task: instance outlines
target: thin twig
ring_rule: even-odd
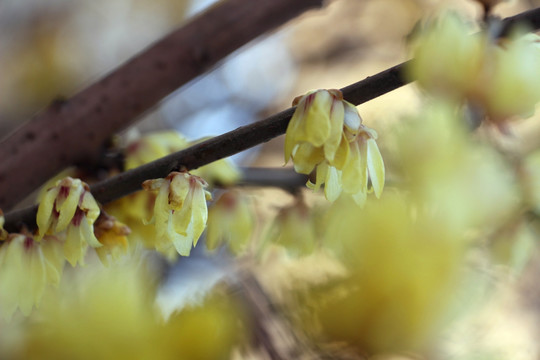
[[[106,203],[141,189],[142,182],[148,179],[163,178],[171,172],[182,168],[193,169],[230,156],[272,139],[285,133],[286,128],[295,108],[293,107],[272,116],[266,119],[237,129],[197,144],[191,147],[159,159],[135,169],[130,170],[91,186],[92,195],[101,203]],[[412,81],[404,75],[405,62],[383,71],[375,75],[341,89],[346,100],[356,105],[361,104],[400,87]],[[10,231],[16,231],[23,224],[34,229],[37,206],[14,212],[5,215],[5,228]],[[507,27],[506,23],[528,22],[532,26],[540,26],[540,8],[538,8],[503,20],[503,27]]]
[[[220,2],[176,31],[168,35],[99,81],[67,100],[58,100],[14,132],[0,143],[0,208],[8,210],[26,195],[65,167],[75,164],[92,163],[98,158],[104,143],[112,135],[123,129],[173,91],[208,70],[232,52],[260,35],[281,25],[308,9],[321,6],[323,0],[226,0]]]

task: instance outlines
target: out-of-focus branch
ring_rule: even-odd
[[[165,177],[172,171],[184,168],[193,169],[230,156],[272,139],[285,133],[289,121],[296,108],[292,107],[266,119],[237,129],[197,144],[191,147],[159,159],[135,169],[130,170],[96,184],[90,188],[97,201],[106,203],[141,189],[142,182],[148,179]],[[400,87],[412,81],[405,76],[404,71],[406,63],[402,63],[370,77],[341,89],[346,100],[356,105],[361,104]],[[7,214],[5,228],[10,231],[16,231],[22,222],[30,227],[35,227],[35,217],[38,207],[32,207]],[[540,8],[507,19],[515,24],[519,19],[540,26]],[[507,20],[503,20],[504,25]]]
[[[266,187],[268,186],[281,188],[292,193],[296,192],[298,188],[303,188],[308,180],[310,176],[296,173],[292,168],[274,168],[252,167],[241,168],[242,176],[237,185],[244,186],[262,186]]]
[[[7,210],[42,183],[67,166],[95,161],[105,141],[112,135],[123,129],[173,91],[206,71],[235,50],[262,34],[281,25],[308,9],[321,6],[322,0],[226,0],[220,2],[176,31],[170,34],[99,81],[67,100],[55,102],[5,139],[0,144],[0,208]]]

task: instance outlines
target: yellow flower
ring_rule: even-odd
[[[455,14],[448,14],[426,25],[425,29],[419,33],[413,41],[414,56],[407,69],[412,79],[416,80],[425,89],[454,98],[464,98],[473,88],[482,68],[484,60],[484,52],[487,41],[484,37],[477,35],[470,35],[469,27],[464,20]]]
[[[170,241],[164,242],[156,238],[154,229],[150,225],[141,223],[141,219],[151,219],[156,197],[155,193],[141,191],[129,195],[105,206],[105,210],[133,229],[130,241],[142,243],[145,248],[154,248],[172,261],[179,254]],[[195,143],[207,140],[203,139],[191,142],[176,131],[163,131],[146,135],[128,144],[126,151],[126,169],[131,169],[170,154],[184,149]],[[210,184],[215,183],[226,186],[237,182],[240,177],[240,172],[229,159],[223,159],[191,171],[191,174],[207,179]]]
[[[154,207],[154,218],[157,238],[156,248],[166,249],[173,245],[181,256],[189,256],[192,246],[195,246],[206,225],[208,214],[206,200],[211,200],[211,194],[205,190],[207,183],[201,178],[185,172],[172,172],[164,179],[158,179],[148,180],[143,183],[144,190],[151,191],[158,191]]]
[[[298,105],[288,126],[285,141],[285,162],[292,158],[296,172],[309,174],[316,168],[316,184],[308,182],[307,186],[316,190],[325,183],[325,196],[330,201],[336,200],[343,191],[353,196],[359,204],[363,204],[367,193],[368,177],[370,177],[377,197],[381,194],[384,184],[384,164],[375,140],[377,136],[376,132],[361,124],[362,120],[355,106],[344,100],[340,91],[334,89],[313,91],[294,100],[293,105]]]
[[[308,182],[308,187],[317,191],[324,182],[325,186],[324,190],[326,198],[331,201],[335,201],[339,196],[343,192],[352,196],[359,206],[364,204],[368,193],[368,178],[371,180],[372,188],[377,198],[381,196],[385,180],[385,172],[384,163],[376,142],[377,134],[374,130],[360,124],[360,129],[355,138],[349,145],[350,149],[348,158],[342,169],[340,170],[330,165],[326,161],[317,166],[316,179],[316,184]]]
[[[157,360],[194,359],[206,360],[229,359],[232,348],[241,345],[247,334],[245,325],[247,318],[240,303],[234,298],[216,290],[200,299],[200,303],[185,306],[165,321],[156,307],[154,293],[155,283],[151,281],[158,274],[148,273],[149,266],[141,266],[140,260],[114,264],[110,268],[99,267],[86,270],[81,269],[63,281],[57,292],[47,294],[39,311],[39,321],[34,322],[26,331],[15,354],[9,359],[39,359],[43,360],[72,359],[84,360],[103,359],[153,359]],[[96,342],[96,335],[104,340]]]
[[[193,145],[209,139],[209,137],[200,139],[194,141],[190,141],[181,134],[175,131],[162,131],[145,135],[141,138],[127,145],[125,166],[126,170],[132,169],[173,153],[187,148]],[[191,171],[192,174],[206,179],[210,184],[214,183],[218,183],[222,185],[229,185],[238,181],[240,174],[238,170],[230,160],[226,159],[222,159],[212,163]]]
[[[129,227],[118,221],[113,217],[102,212],[95,224],[95,234],[98,240],[103,246],[96,249],[96,252],[102,263],[107,266],[109,257],[116,261],[121,256],[127,253],[129,247],[127,237],[131,232]]]
[[[540,37],[534,33],[523,36],[516,34],[507,41],[503,42],[502,46],[494,47],[491,56],[487,57],[482,79],[477,83],[479,95],[487,113],[492,121],[501,121],[513,116],[527,117],[534,113],[536,103],[540,100]]]
[[[36,242],[30,235],[16,234],[11,234],[5,242],[0,247],[0,314],[5,318],[10,319],[18,307],[25,316],[29,315],[34,305],[39,305],[48,284],[58,284],[63,270],[64,260],[61,251],[61,242],[55,237],[47,236],[40,242]]]
[[[255,226],[253,214],[247,199],[243,197],[241,193],[236,191],[228,191],[223,194],[210,208],[208,215],[208,221],[206,239],[206,245],[209,250],[214,250],[224,241],[226,241],[230,250],[235,254],[239,254],[244,251],[249,242]]]
[[[417,81],[425,89],[454,101],[466,100],[474,106],[481,106],[489,120],[500,126],[502,122],[513,116],[530,116],[534,111],[535,105],[540,99],[540,55],[539,36],[535,34],[522,35],[518,33],[496,44],[485,32],[469,36],[464,20],[453,14],[440,18],[425,29],[415,39],[414,59],[408,64],[407,70],[411,78]]]
[[[127,146],[126,151],[125,169],[128,170],[135,168],[185,148],[189,145],[189,141],[179,133],[175,131],[162,131],[148,134],[137,140],[132,142]]]
[[[292,103],[297,107],[290,121],[286,132],[285,145],[285,162],[292,158],[297,172],[310,173],[316,165],[324,159],[339,167],[343,165],[344,160],[342,152],[346,147],[346,142],[341,141],[344,136],[343,131],[345,112],[343,97],[339,90],[320,90],[309,92],[305,95],[297,98]]]
[[[88,185],[80,180],[68,177],[58,181],[55,186],[47,190],[40,202],[37,214],[38,235],[37,240],[40,240],[45,234],[60,234],[65,237],[64,252],[67,259],[74,267],[79,261],[82,265],[87,246],[89,245],[95,248],[102,246],[94,235],[93,225],[100,213],[99,206],[89,191]]]
[[[300,198],[291,206],[281,209],[276,218],[269,233],[269,240],[284,247],[292,256],[302,256],[311,254],[314,250],[318,242],[316,232],[315,221],[312,215],[311,210]]]
[[[427,348],[437,333],[444,328],[448,313],[458,298],[456,294],[464,260],[465,243],[442,218],[414,211],[403,196],[387,194],[361,211],[351,200],[334,203],[328,214],[329,218],[325,242],[348,270],[341,278],[317,287],[306,294],[305,300],[308,307],[304,317],[314,322],[303,323],[305,327],[314,330],[319,336],[316,341],[343,342],[360,353],[366,355],[393,352],[418,351]]]

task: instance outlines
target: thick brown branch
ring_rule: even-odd
[[[96,199],[101,203],[106,203],[141,189],[142,182],[148,179],[157,178],[163,178],[171,172],[182,168],[193,169],[230,156],[267,141],[284,133],[295,108],[290,108],[264,120],[245,126],[195,145],[189,148],[159,159],[153,162],[123,173],[94,185],[91,190]],[[341,89],[345,99],[356,105],[363,103],[400,87],[410,82],[404,75],[405,62]],[[18,226],[22,223],[35,228],[35,218],[37,207],[32,207],[5,215],[6,223],[5,228],[10,231],[17,231]],[[508,20],[514,23],[519,19],[527,21],[535,26],[540,26],[540,22],[532,19],[540,19],[540,8],[513,17]]]
[[[322,0],[227,0],[219,3],[178,30],[167,36],[101,80],[66,101],[57,101],[2,141],[0,147],[0,208],[7,210],[42,183],[67,166],[78,163],[91,162],[96,159],[104,142],[108,137],[124,128],[174,90],[206,71],[235,50],[262,34],[284,23],[310,8],[321,6]]]

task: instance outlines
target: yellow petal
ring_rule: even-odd
[[[186,230],[186,235],[179,234],[175,232],[171,223],[168,223],[168,232],[170,235],[170,239],[178,253],[183,256],[189,256],[193,244],[192,227],[191,222]]]
[[[324,163],[319,164],[316,169],[316,182],[315,184],[311,183],[312,182],[308,180],[306,186],[311,189],[315,191],[319,190],[321,185],[324,183],[327,176],[328,168],[328,166],[326,162],[322,162]]]
[[[328,200],[332,202],[336,200],[340,195],[342,190],[341,183],[341,172],[332,166],[328,166],[327,175],[325,181],[325,186],[324,190],[325,196]]]
[[[67,261],[74,267],[79,263],[84,266],[84,257],[86,252],[87,246],[86,242],[83,240],[83,236],[81,233],[81,227],[79,226],[70,225],[67,229],[66,234],[66,239],[64,243],[64,255]]]
[[[197,244],[198,240],[203,232],[207,223],[208,215],[207,205],[205,196],[204,191],[202,187],[198,187],[194,189],[194,192],[192,210],[193,236],[193,240],[194,246]]]
[[[368,154],[367,143],[363,140],[361,140],[358,145],[360,152],[360,166],[361,171],[359,180],[361,184],[361,192],[367,195],[368,179]]]
[[[182,207],[185,200],[190,189],[189,176],[191,175],[180,173],[174,176],[170,184],[169,193],[169,204],[171,209],[178,210]]]
[[[306,174],[310,174],[313,170],[316,165],[324,161],[324,157],[323,153],[322,148],[314,146],[308,143],[301,143],[296,149],[293,156],[294,168],[297,173]]]
[[[63,199],[57,199],[56,205],[56,209],[59,213],[59,217],[55,229],[56,232],[60,232],[66,229],[69,224],[73,218],[78,207],[83,188],[79,180],[78,184],[69,187],[69,192],[67,198]],[[62,189],[58,195],[62,196]]]
[[[86,217],[90,222],[92,225],[99,216],[100,212],[100,209],[98,204],[91,193],[88,191],[86,191],[83,196],[80,206],[81,209],[86,212]]]
[[[344,101],[345,106],[344,109],[344,125],[348,133],[353,137],[357,135],[359,131],[360,125],[362,124],[362,120],[360,116],[356,107],[352,104],[348,102]]]
[[[169,185],[168,181],[163,183],[156,197],[154,205],[154,217],[155,223],[157,228],[168,222],[170,211],[168,203],[169,191]]]
[[[333,102],[333,98],[327,90],[320,90],[315,93],[306,97],[306,110],[304,115],[303,128],[303,132],[298,133],[298,141],[305,141],[317,146],[322,146],[328,139],[330,135],[331,129],[330,111]]]
[[[379,198],[382,192],[384,187],[385,177],[385,172],[384,163],[381,155],[377,145],[374,139],[367,139],[367,166],[369,171],[369,175],[376,197]]]
[[[181,209],[177,210],[172,214],[172,218],[173,228],[175,232],[179,234],[186,235],[189,224],[192,222],[193,204],[193,189],[188,194]]]
[[[302,128],[302,121],[304,121],[304,107],[305,101],[301,101],[298,105],[287,127],[285,139],[284,154],[285,165],[288,162],[292,155],[294,148],[298,142],[297,137]]]
[[[57,285],[59,282],[62,274],[65,261],[62,249],[62,245],[61,241],[57,237],[50,236],[41,241],[41,248],[42,248],[45,261],[47,264],[47,271],[48,281],[53,284]]]
[[[56,197],[57,197],[59,191],[59,187],[55,187],[47,191],[42,201],[40,202],[37,213],[36,222],[38,226],[38,240],[40,240],[46,233],[49,229],[53,221],[52,214]]]
[[[350,152],[349,146],[350,148],[349,143],[345,134],[342,134],[340,144],[335,154],[335,157],[333,161],[329,162],[330,164],[331,165],[335,167],[339,170],[341,170],[345,165],[349,156],[349,150]]]
[[[328,137],[324,144],[324,152],[326,160],[331,164],[334,159],[337,150],[340,144],[342,137],[343,132],[344,114],[344,106],[342,101],[333,101],[331,106],[330,115],[330,132]]]
[[[102,247],[104,245],[99,242],[94,233],[93,227],[86,218],[86,216],[83,216],[83,218],[81,222],[79,227],[81,228],[80,231],[83,238],[87,244],[94,248]]]
[[[362,166],[362,162],[359,147],[356,141],[350,144],[351,149],[348,161],[342,170],[342,183],[343,189],[346,193],[351,194],[355,194],[359,192],[363,189],[367,190],[367,169],[364,161],[364,166]]]

